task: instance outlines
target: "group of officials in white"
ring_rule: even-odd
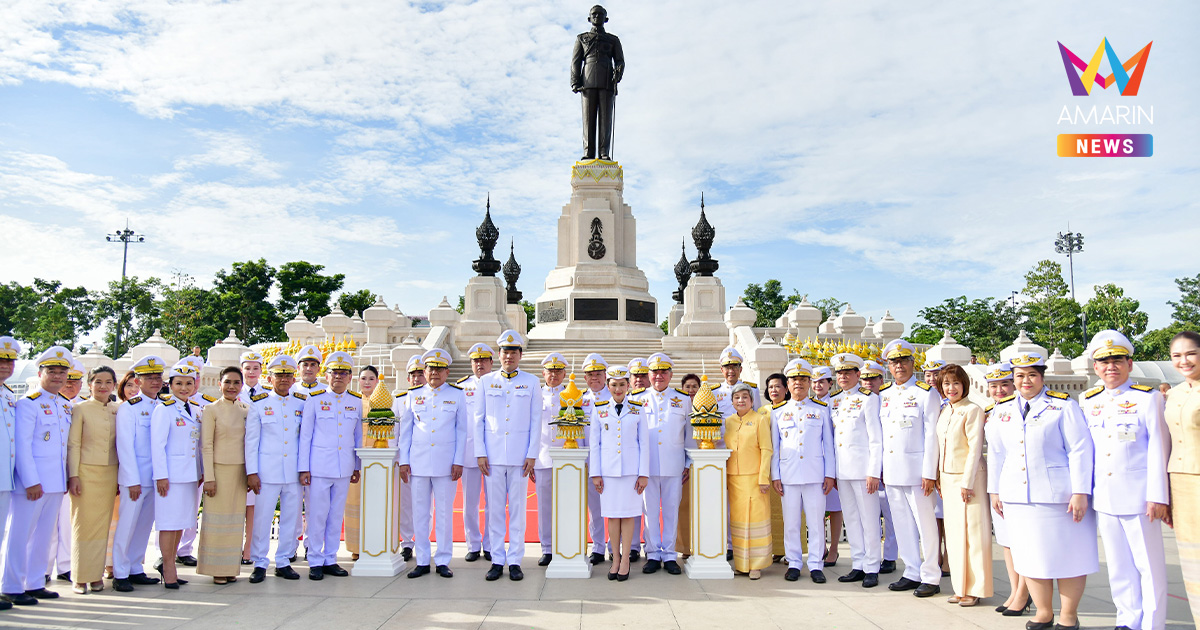
[[[988,381],[1015,381],[1015,390],[987,409],[987,464],[958,488],[939,487],[947,446],[936,425],[946,406],[953,416],[966,392],[950,396],[916,379],[911,344],[893,340],[882,352],[895,383],[871,388],[858,380],[862,369],[882,367],[849,353],[831,361],[842,388],[821,399],[770,400],[771,481],[782,496],[788,580],[795,580],[806,565],[819,583],[826,496],[838,487],[853,564],[849,580],[875,587],[881,570],[881,498],[886,498],[905,571],[889,588],[929,596],[941,590],[934,490],[963,504],[991,502],[1040,614],[1027,627],[1037,630],[1053,626],[1052,583],[1059,579],[1063,627],[1074,627],[1082,577],[1098,570],[1096,528],[1102,533],[1119,627],[1157,629],[1164,626],[1166,583],[1161,530],[1155,521],[1168,515],[1166,464],[1170,449],[1161,393],[1129,382],[1133,345],[1121,334],[1105,330],[1088,347],[1103,383],[1077,401],[1044,386],[1044,356],[1026,355],[994,369]],[[141,569],[152,527],[157,530],[163,558],[174,558],[182,531],[196,528],[201,490],[221,472],[207,469],[200,444],[201,417],[229,407],[244,415],[244,480],[260,507],[279,505],[275,576],[298,579],[292,566],[301,522],[306,522],[309,578],[348,575],[337,563],[344,506],[361,464],[354,450],[362,444],[363,395],[350,389],[354,361],[345,351],[322,355],[311,345],[296,356],[279,355],[268,363],[249,352],[267,375],[267,388],[247,386],[237,366],[222,371],[222,399],[197,394],[198,368],[186,360],[169,367],[152,355],[134,364],[142,392],[116,406],[114,435],[121,503],[111,550],[116,590],[159,582]],[[416,359],[421,382],[395,396],[397,464],[411,495],[416,563],[408,578],[432,573],[451,578],[453,504],[461,478],[466,514],[476,515],[482,489],[486,527],[467,517],[468,562],[484,556],[492,562],[485,579],[523,579],[527,479],[535,481],[542,566],[552,562],[550,448],[561,445],[550,422],[558,415],[568,361],[555,352],[542,360],[543,378],[519,369],[525,339],[511,329],[499,337],[496,351],[481,343],[469,349],[474,374],[454,383],[446,382],[451,356],[438,348]],[[691,393],[671,387],[673,361],[662,352],[627,365],[609,366],[599,354],[588,355],[581,366],[588,389],[583,404],[588,421],[590,530],[593,564],[614,553],[609,579],[627,579],[631,554],[644,540],[647,572],[680,573],[675,537],[691,442]],[[0,387],[0,409],[8,435],[7,466],[0,460],[0,510],[7,514],[2,605],[28,605],[59,596],[46,588],[47,542],[74,473],[68,465],[68,439],[75,402],[60,394],[73,357],[57,345],[38,355],[39,385],[18,401],[7,387]],[[268,567],[273,509],[258,509],[253,520],[251,584],[263,581]],[[760,407],[758,388],[736,379],[711,387],[724,417],[736,415],[733,400],[744,392]],[[815,368],[796,358],[779,377],[806,394]],[[0,376],[8,378],[19,347],[12,338],[0,338]],[[327,382],[294,379],[301,363],[319,362]],[[168,561],[158,570],[167,589],[186,583]],[[808,562],[801,555],[800,515],[808,515]],[[736,349],[725,349],[721,365],[741,365]],[[960,591],[957,574],[955,603],[970,596]]]

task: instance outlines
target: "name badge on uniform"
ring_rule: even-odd
[[[1136,432],[1131,430],[1119,430],[1117,432],[1118,442],[1132,442],[1136,440]]]
[[[901,428],[910,428],[912,425],[912,421],[906,418],[899,421],[898,423]]]

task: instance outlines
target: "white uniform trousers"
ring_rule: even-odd
[[[410,482],[401,482],[400,515],[398,524],[398,528],[402,547],[412,549],[414,545],[415,530],[414,526],[413,503],[412,487]]]
[[[938,585],[941,580],[941,571],[938,561],[939,539],[936,520],[934,515],[935,501],[933,495],[926,496],[920,485],[912,486],[887,485],[887,491],[897,537],[900,558],[905,565],[903,577],[927,584]]]
[[[487,505],[486,512],[491,546],[492,564],[507,565],[520,565],[524,554],[524,543],[526,520],[526,496],[527,482],[522,473],[522,466],[492,465],[485,481],[487,488]],[[505,541],[506,527],[506,506],[507,508],[507,531],[509,539],[506,553]]]
[[[838,479],[839,492],[847,537],[851,549],[852,569],[857,569],[867,573],[878,573],[881,561],[880,492],[868,494],[865,480]]]
[[[52,575],[62,574],[71,571],[71,535],[72,531],[69,500],[64,494],[64,499],[61,504],[56,522],[50,536],[47,565],[47,571]]]
[[[808,555],[807,563],[810,571],[823,569],[825,495],[819,482],[808,484],[784,484],[781,502],[783,511],[785,552],[789,568],[800,568],[804,563],[801,540],[801,513],[807,523]]]
[[[431,533],[436,525],[437,550],[433,558],[435,566],[448,565],[453,555],[453,505],[457,487],[449,475],[433,477],[412,475],[409,480],[413,493],[413,510],[415,533],[415,563],[420,566],[429,566],[431,558]]]
[[[178,557],[189,556],[195,556],[194,549],[194,545],[197,537],[199,521],[197,519],[197,525],[184,530],[181,535],[180,542],[177,551]],[[196,508],[196,512],[199,513],[200,508],[204,494],[202,488],[197,493]]]
[[[297,549],[301,538],[305,549],[305,559],[307,559],[309,545],[306,536],[304,538],[306,505],[308,498],[308,487],[304,486],[300,486],[299,491],[299,509],[296,516],[295,529],[297,541]]]
[[[485,515],[483,528],[480,524],[480,497],[484,488],[483,477],[478,467],[470,467],[464,466],[461,478],[463,493],[463,520],[468,552],[486,550],[490,551],[488,531]]]
[[[298,482],[282,484],[261,483],[260,493],[256,500],[256,505],[251,553],[255,568],[267,568],[270,562],[268,557],[271,534],[271,525],[274,518],[274,506],[278,500],[280,508],[278,531],[278,542],[275,558],[276,569],[290,565],[290,558],[295,555],[298,544],[296,528],[300,506],[300,486]]]
[[[307,545],[307,562],[310,567],[320,567],[336,564],[341,541],[342,522],[350,483],[350,477],[326,477],[312,476],[308,490],[305,540]]]
[[[137,502],[129,498],[127,486],[119,486],[120,498],[118,520],[113,539],[113,574],[115,579],[124,579],[130,576],[144,573],[143,564],[154,522],[155,512],[154,508],[155,488],[151,486],[141,486],[141,493]]]
[[[1117,610],[1116,625],[1129,627],[1134,630],[1162,630],[1165,626],[1167,599],[1167,582],[1164,549],[1160,522],[1152,522],[1144,515],[1125,515],[1115,516],[1096,511],[1098,528],[1103,542],[1112,597]]]
[[[0,561],[2,561],[4,553],[3,547],[8,523],[12,491],[0,491]]]
[[[5,594],[17,594],[46,587],[45,575],[47,568],[47,546],[65,493],[45,493],[38,501],[31,501],[27,498],[25,488],[12,491],[10,501],[9,527],[5,539],[7,550],[4,562],[3,578],[0,589]]]
[[[542,554],[553,554],[552,525],[553,496],[552,484],[553,468],[537,468],[535,472],[535,489],[537,500],[538,526],[538,536]]]
[[[881,514],[883,529],[882,552],[882,560],[895,561],[898,559],[898,546],[895,529],[892,518],[886,487],[881,483],[878,491],[876,495],[879,499],[880,510]]]
[[[651,476],[643,494],[647,559],[664,562],[676,559],[677,555],[675,548],[677,535],[679,510],[682,497],[682,474],[673,476]]]
[[[592,553],[605,554],[607,549],[607,540],[604,520],[601,510],[601,496],[589,479],[587,486],[588,495],[589,529],[589,535],[593,543]]]

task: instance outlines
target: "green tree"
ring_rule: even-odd
[[[780,280],[770,279],[761,285],[752,283],[747,286],[742,296],[743,302],[757,313],[755,327],[769,327],[774,326],[777,319],[784,314],[791,305],[799,303],[802,297],[794,291],[789,295],[785,295]]]
[[[463,314],[465,311],[465,296],[459,295],[456,310],[459,314]]]
[[[119,358],[125,351],[149,337],[160,324],[160,303],[156,297],[163,286],[160,279],[152,277],[144,281],[135,276],[130,276],[122,280],[109,281],[108,290],[96,295],[96,321],[104,325],[104,347],[107,355]],[[120,348],[116,345],[118,329],[120,333]]]
[[[216,299],[211,291],[196,287],[193,278],[181,272],[176,272],[170,284],[162,288],[161,317],[160,329],[164,339],[184,354],[188,354],[192,346],[207,348],[224,336],[212,324],[210,313],[214,306]]]
[[[374,305],[379,296],[365,289],[357,291],[350,293],[342,293],[338,298],[337,302],[340,308],[347,316],[362,315],[364,311]]]
[[[304,261],[286,263],[279,268],[276,277],[279,283],[280,295],[278,309],[285,322],[293,318],[302,310],[309,320],[315,320],[331,312],[330,301],[333,294],[341,289],[344,283],[344,274],[325,275],[320,273],[325,269],[323,265],[314,264]]]
[[[1177,302],[1168,300],[1167,304],[1173,307],[1172,317],[1177,322],[1188,324],[1194,329],[1200,326],[1200,273],[1194,277],[1180,278],[1174,280],[1181,293],[1181,299]]]
[[[34,308],[38,301],[37,293],[32,286],[22,285],[15,281],[11,281],[7,284],[0,284],[0,334],[15,336],[20,320],[19,313],[23,307],[27,311]]]
[[[664,319],[659,326],[665,335],[669,334],[669,319]]]
[[[1174,279],[1181,294],[1179,301],[1167,301],[1167,304],[1173,307],[1172,317],[1174,321],[1166,327],[1147,332],[1139,339],[1135,340],[1138,358],[1142,360],[1169,360],[1169,344],[1174,335],[1185,330],[1200,330],[1200,274],[1194,277]]]
[[[234,262],[228,271],[223,269],[216,272],[208,313],[211,326],[223,333],[234,330],[240,340],[247,345],[278,341],[283,338],[283,318],[269,298],[276,276],[276,270],[261,258],[256,261]]]
[[[1025,275],[1026,284],[1022,292],[1026,299],[1024,306],[1029,319],[1029,332],[1033,340],[1040,345],[1049,349],[1057,348],[1070,357],[1077,354],[1083,349],[1079,319],[1081,309],[1078,303],[1068,296],[1068,286],[1062,275],[1061,265],[1051,260],[1042,260],[1037,263],[1034,268]]]
[[[1095,295],[1082,307],[1086,318],[1088,338],[1103,330],[1116,330],[1132,340],[1146,331],[1149,316],[1139,309],[1140,304],[1137,300],[1125,296],[1122,288],[1114,284],[1095,285]]]
[[[527,330],[530,330],[536,326],[536,305],[526,300],[521,300],[519,303],[523,308],[526,314],[526,320]]]
[[[1187,330],[1196,330],[1195,326],[1179,322],[1174,322],[1168,326],[1147,332],[1139,339],[1134,340],[1136,360],[1159,361],[1170,361],[1170,341],[1178,333]]]
[[[32,286],[26,291],[16,291],[16,297],[21,300],[12,313],[13,336],[27,343],[30,357],[53,345],[60,345],[72,349],[81,335],[94,329],[95,303],[92,296],[84,287],[64,288],[61,282],[35,278]]]
[[[833,297],[829,297],[810,302],[812,305],[820,310],[822,314],[822,321],[828,320],[831,316],[835,316],[841,312],[848,303]]]
[[[1009,345],[1018,335],[1023,318],[1022,310],[1013,307],[1005,300],[998,300],[992,297],[968,300],[965,295],[944,300],[940,305],[924,308],[919,311],[920,320],[913,325],[908,339],[914,343],[937,343],[947,330],[959,343],[972,349],[976,355],[998,356],[1000,350]]]

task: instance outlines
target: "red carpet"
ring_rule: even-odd
[[[526,521],[525,542],[538,542],[537,521],[537,509],[534,481],[529,481],[527,487],[526,512]],[[466,542],[466,537],[464,527],[463,502],[463,489],[460,481],[455,501],[454,510],[454,542]],[[481,496],[478,518],[483,525],[483,512],[484,502]]]

